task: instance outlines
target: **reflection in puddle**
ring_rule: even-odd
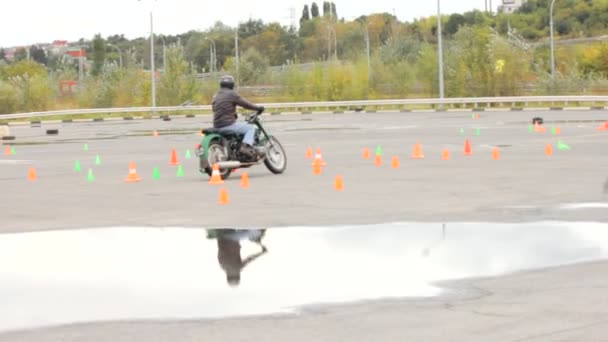
[[[165,228],[118,228],[44,232],[0,235],[0,330],[5,330],[80,322],[128,319],[190,319],[291,312],[293,308],[305,305],[400,297],[425,297],[438,295],[443,290],[432,284],[442,280],[498,275],[513,271],[608,258],[608,225],[599,223],[473,224],[404,224],[347,227],[234,230]]]
[[[229,285],[234,286],[240,285],[240,281],[241,273],[245,267],[259,257],[267,252],[267,248],[261,243],[267,229],[243,229],[239,230],[235,229],[208,229],[207,238],[214,238],[217,240],[218,256],[218,262],[226,274],[226,279]],[[261,247],[260,251],[247,257],[243,260],[241,254],[241,241],[243,238],[256,243]]]

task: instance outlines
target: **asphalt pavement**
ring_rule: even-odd
[[[219,186],[207,184],[208,177],[199,173],[197,159],[184,157],[200,140],[198,129],[209,126],[209,118],[50,124],[11,127],[15,155],[0,157],[1,233],[125,226],[207,228],[234,227],[310,227],[398,222],[486,222],[585,221],[608,222],[608,194],[603,190],[608,178],[608,132],[596,130],[608,117],[607,111],[555,111],[547,112],[481,112],[477,120],[468,112],[320,114],[267,116],[266,126],[283,143],[288,155],[288,170],[282,175],[272,175],[263,165],[248,169],[252,187],[244,189],[239,186],[240,171],[224,183],[230,197],[229,205],[218,205]],[[597,262],[504,275],[497,278],[463,280],[446,284],[451,293],[433,299],[385,300],[336,306],[314,306],[295,316],[269,316],[220,320],[92,323],[0,334],[0,341],[172,341],[255,341],[419,340],[516,341],[601,341],[608,330],[608,315],[605,291],[608,263]],[[306,148],[321,149],[326,164],[321,175],[313,175],[312,160],[305,158]],[[363,148],[369,148],[373,155],[380,146],[383,166],[362,157]],[[533,117],[544,117],[546,133],[528,131]],[[125,183],[131,161],[136,164],[141,183]],[[172,148],[177,151],[185,176],[177,177],[177,167],[169,165]],[[344,178],[344,191],[334,190],[334,179],[338,174]],[[413,146],[420,143],[424,159],[412,159]],[[28,182],[29,167],[36,169],[37,180]],[[463,154],[466,139],[471,141],[472,155]],[[390,166],[393,155],[398,157],[401,165],[396,170]],[[46,136],[45,129],[59,128],[58,136]],[[500,160],[492,160],[492,149],[500,149]],[[451,160],[442,160],[442,150],[449,149]],[[154,167],[159,167],[160,179],[152,179]],[[89,169],[94,173],[95,181],[86,181]],[[545,155],[546,145],[552,145],[553,155]],[[81,164],[81,172],[73,170],[76,160]],[[560,134],[551,133],[558,126]]]
[[[395,113],[267,116],[267,128],[278,137],[288,153],[288,169],[283,175],[273,175],[262,165],[248,169],[252,187],[240,189],[240,173],[232,175],[225,185],[230,197],[230,205],[218,205],[219,187],[207,184],[208,177],[199,173],[197,159],[185,159],[186,149],[191,151],[200,140],[197,129],[209,126],[209,118],[131,121],[104,123],[74,123],[12,128],[16,155],[0,157],[0,186],[4,199],[0,204],[0,212],[4,213],[1,232],[131,225],[143,226],[218,227],[260,227],[356,224],[402,221],[492,221],[577,220],[608,221],[608,210],[600,205],[608,200],[603,188],[608,176],[608,132],[595,129],[608,117],[604,111],[530,113],[524,112],[482,113],[477,121],[468,113]],[[305,157],[306,148],[320,148],[327,165],[320,176],[313,174],[312,161]],[[362,149],[369,148],[373,154],[381,146],[383,166],[376,167],[372,159],[362,159]],[[533,116],[544,117],[547,133],[532,133],[528,131]],[[185,177],[177,178],[177,167],[169,165],[172,148],[176,149]],[[124,183],[132,161],[143,181],[137,183]],[[333,189],[336,175],[343,176],[345,190],[339,193]],[[411,159],[415,143],[421,143],[424,159]],[[463,156],[465,139],[470,139],[473,155]],[[30,166],[36,169],[37,181],[29,182],[27,178]],[[589,207],[565,209],[563,205],[591,203]],[[44,130],[58,127],[60,135],[46,136]],[[501,160],[492,160],[493,147],[500,148]],[[400,169],[390,167],[393,155],[400,159]],[[452,152],[450,161],[441,160],[444,148]],[[569,151],[557,150],[559,140],[570,147]],[[553,156],[545,156],[546,144],[553,145]],[[94,173],[95,182],[86,181],[89,168]],[[160,180],[153,180],[154,167],[159,167]],[[551,129],[558,125],[561,131],[559,135],[552,134]],[[76,160],[81,164],[81,172],[73,171]],[[94,164],[97,154],[102,165]],[[158,138],[151,135],[155,129],[159,132]]]

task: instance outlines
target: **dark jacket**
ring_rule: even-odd
[[[215,128],[221,128],[232,124],[237,120],[236,107],[237,105],[250,110],[258,110],[260,107],[253,104],[243,98],[234,90],[223,88],[218,91],[218,93],[213,97],[212,105],[214,116],[213,122]]]

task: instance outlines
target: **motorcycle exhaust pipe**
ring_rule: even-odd
[[[237,161],[221,161],[217,163],[220,169],[233,169],[238,168],[242,166],[242,163]]]

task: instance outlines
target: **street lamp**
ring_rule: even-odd
[[[106,44],[109,46],[115,48],[118,50],[119,58],[119,65],[121,69],[123,65],[122,53],[119,47],[113,44],[109,43]]]
[[[555,66],[554,45],[554,37],[553,12],[555,0],[552,0],[550,7],[550,42],[551,48],[550,46],[551,52],[551,76],[553,80],[555,76]]]
[[[203,38],[211,43],[212,44],[212,48],[210,52],[210,63],[211,61],[210,70],[211,68],[210,72],[214,72],[215,70],[217,61],[216,60],[216,47],[215,42],[207,37]]]
[[[156,108],[156,93],[155,74],[154,51],[154,42],[153,19],[153,10],[151,7],[150,12],[150,62],[151,84],[151,104],[152,108]],[[137,0],[140,1],[142,0]]]
[[[439,87],[440,99],[444,99],[444,86],[443,63],[443,49],[442,36],[441,21],[441,17],[440,0],[437,0],[437,7],[438,15],[437,22],[438,28],[437,32],[438,38],[438,52],[439,74]]]

